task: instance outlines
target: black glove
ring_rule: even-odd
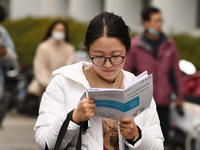
[[[176,106],[176,110],[177,112],[180,116],[184,116],[184,111],[182,106]]]

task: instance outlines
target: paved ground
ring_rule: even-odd
[[[0,150],[39,150],[39,149],[35,143],[33,127],[35,123],[36,119],[36,117],[32,117],[24,116],[19,114],[14,111],[8,113],[5,118],[3,124],[3,128],[0,128]]]
[[[31,117],[23,115],[16,113],[16,111],[11,111],[13,112],[9,112],[6,116],[3,123],[3,128],[0,128],[0,150],[39,150],[35,142],[34,135],[33,127],[34,127],[36,121],[36,117]],[[164,149],[166,150],[170,150],[172,149],[166,148]],[[176,150],[181,150],[183,149],[176,148]]]

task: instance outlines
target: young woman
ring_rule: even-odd
[[[57,69],[66,65],[70,65],[75,62],[74,61],[74,46],[69,43],[68,35],[69,33],[67,24],[64,21],[60,20],[55,20],[50,26],[48,30],[42,43],[40,43],[36,51],[36,54],[34,60],[34,78],[29,87],[28,88],[28,93],[31,94],[35,95],[40,97],[49,83],[52,71],[56,70]]]
[[[83,93],[86,92],[89,87],[104,88],[116,88],[120,89],[125,87],[135,76],[129,72],[122,70],[125,62],[125,56],[130,47],[129,29],[122,18],[112,13],[104,12],[93,18],[89,24],[85,36],[85,45],[91,59],[91,63],[81,62],[61,68],[53,72],[52,79],[45,92],[42,97],[39,114],[34,130],[36,131],[36,141],[40,148],[44,150],[46,143],[50,149],[53,149],[61,126],[65,119],[68,113],[72,113],[72,117],[61,145],[61,149],[75,149],[81,122],[90,120],[90,126],[84,134],[82,134],[82,141],[81,150],[102,150],[104,149],[113,150],[121,149],[120,150],[128,149],[139,150],[159,150],[163,149],[163,138],[156,110],[156,106],[153,98],[150,107],[135,118],[123,117],[119,123],[110,119],[94,116],[96,106],[94,100],[87,97],[80,100]]]

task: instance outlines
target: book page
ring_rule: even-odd
[[[142,112],[149,107],[152,99],[153,90],[152,75],[148,76],[147,72],[144,72],[137,77],[135,81],[131,81],[129,85],[127,86],[125,90],[123,89],[116,89],[96,88],[92,88],[88,89],[88,95],[89,97],[94,99],[95,101],[96,106],[95,111],[95,116],[105,117],[119,121],[122,117],[127,116],[134,118]]]
[[[147,71],[144,71],[144,72],[135,77],[126,87],[125,89],[129,88],[129,87],[143,79],[148,76],[148,75]]]
[[[89,88],[88,91],[90,92],[94,92],[107,91],[111,91],[109,92],[114,91],[123,91],[123,89],[117,89],[103,88]]]
[[[123,109],[124,91],[122,90],[115,89],[109,90],[105,90],[104,88],[104,92],[102,89],[98,91],[92,90],[88,91],[88,95],[89,97],[94,99],[95,101],[96,106],[95,111],[95,116],[105,117],[108,118],[116,120],[119,120],[119,118],[123,117]]]
[[[134,118],[150,106],[152,98],[153,92],[153,86],[152,79],[152,75],[149,75],[138,82],[132,86],[126,89],[125,92],[125,103],[126,107],[125,116],[129,116],[133,118]]]

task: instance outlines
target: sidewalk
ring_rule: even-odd
[[[3,122],[3,128],[0,128],[0,150],[39,150],[35,142],[34,135],[33,127],[34,127],[36,119],[36,117],[34,117],[24,116],[19,114],[14,111],[12,111],[7,114]]]
[[[17,113],[14,111],[12,111],[7,114],[3,122],[3,128],[0,128],[0,150],[39,150],[35,142],[34,135],[33,127],[34,127],[36,121],[36,117],[32,117],[21,115]],[[166,148],[164,149],[166,150],[170,150],[172,149]],[[178,148],[175,150],[181,150],[183,149]]]

